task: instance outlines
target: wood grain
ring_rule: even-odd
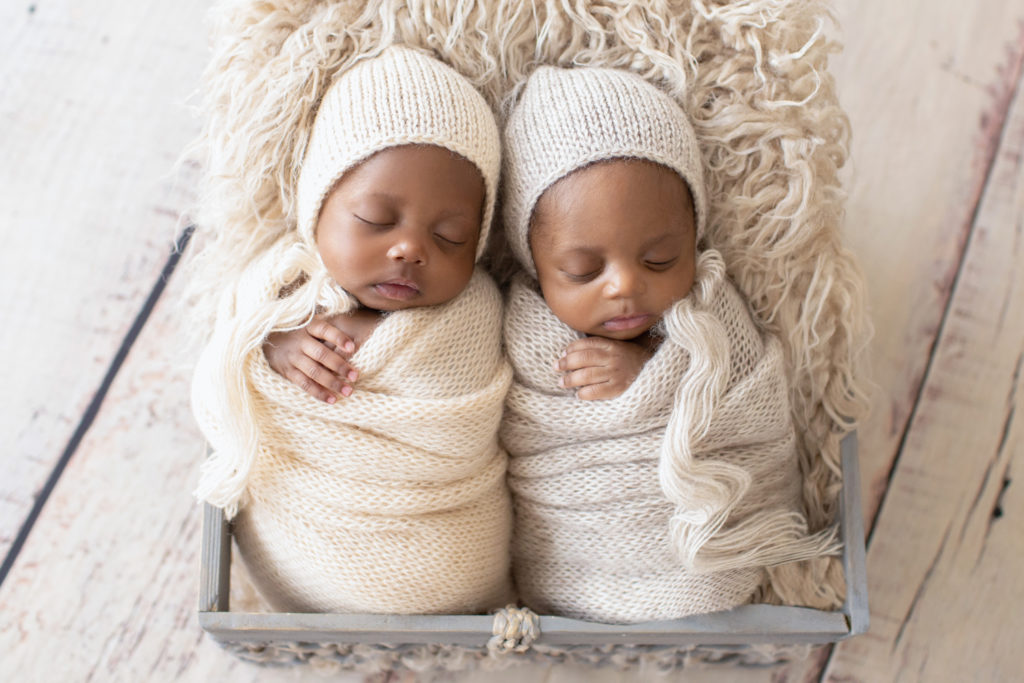
[[[1021,676],[1020,635],[1024,630],[1024,583],[1019,579],[1024,559],[1024,492],[1012,474],[1024,468],[1024,392],[1020,389],[1024,356],[1024,210],[1024,92],[1020,78],[969,241],[964,262],[899,462],[886,496],[867,557],[873,624],[869,635],[840,645],[827,672],[829,681],[905,681],[1014,680]]]
[[[200,509],[190,495],[204,451],[203,441],[194,426],[188,404],[189,365],[178,352],[178,328],[172,291],[158,307],[129,357],[95,423],[49,500],[29,541],[0,592],[0,680],[249,681],[295,680],[295,671],[266,669],[240,662],[202,634],[196,619]]]
[[[922,384],[991,164],[1024,52],[1021,36],[1024,10],[1018,0],[994,0],[965,7],[951,2],[869,0],[836,2],[846,50],[834,63],[842,103],[849,113],[854,133],[845,237],[860,259],[868,283],[875,334],[872,350],[876,387],[872,415],[860,432],[864,508],[869,527],[881,502]]]
[[[205,61],[202,17],[207,1],[174,2],[117,0],[109,2],[5,3],[0,10],[0,112],[4,131],[0,138],[0,203],[4,211],[0,257],[0,320],[0,349],[4,350],[3,385],[10,389],[0,392],[0,426],[4,435],[4,476],[0,478],[0,555],[2,559],[86,409],[166,259],[170,245],[181,226],[179,215],[193,200],[188,169],[175,171],[175,162],[185,143],[198,133],[198,125],[184,106]]]

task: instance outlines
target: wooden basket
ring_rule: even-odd
[[[867,631],[868,619],[865,554],[856,435],[851,433],[841,443],[842,484],[840,514],[840,532],[843,545],[843,564],[846,580],[846,602],[838,612],[786,606],[744,605],[725,612],[692,616],[676,620],[626,625],[609,625],[547,615],[539,618],[540,634],[532,643],[549,656],[554,650],[584,646],[600,648],[604,656],[613,656],[618,649],[635,651],[667,646],[686,648],[710,646],[726,650],[763,644],[782,645],[820,644],[837,641]],[[492,615],[401,616],[395,615],[312,613],[242,613],[230,611],[229,600],[231,550],[230,527],[219,509],[207,504],[204,511],[199,619],[202,628],[223,644],[247,647],[250,652],[281,644],[294,653],[297,644],[378,645],[393,651],[396,647],[424,645],[455,646],[485,653],[492,636]]]

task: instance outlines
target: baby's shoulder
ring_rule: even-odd
[[[478,267],[471,278],[466,288],[460,297],[462,305],[473,310],[492,313],[500,318],[503,307],[503,297],[495,281],[486,271]]]

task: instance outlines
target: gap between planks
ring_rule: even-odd
[[[958,247],[958,257],[956,269],[949,288],[946,292],[939,324],[930,346],[922,378],[915,393],[911,410],[903,426],[897,448],[887,473],[885,491],[888,492],[912,427],[916,419],[923,395],[931,379],[936,353],[947,326],[955,293],[962,277],[969,245],[977,229],[979,214],[998,159],[998,152],[1002,147],[1006,136],[1010,110],[1024,80],[1024,41],[1010,66],[1013,70],[1009,81],[1013,85],[1000,95],[998,114],[998,123],[994,128],[998,131],[986,152],[985,169],[973,195],[975,200],[970,212],[964,236]],[[878,519],[885,502],[885,494],[870,519],[864,521],[867,531],[866,546],[869,550]]]
[[[31,509],[23,522],[0,567],[0,586],[2,586],[58,481],[95,419],[112,384],[130,351],[151,314],[181,258],[195,229],[195,225],[189,224],[179,234],[161,271],[148,296],[122,341],[101,382],[61,455],[43,486],[36,496]]]
[[[924,396],[933,380],[934,368],[939,349],[947,335],[947,326],[951,319],[955,300],[967,263],[971,244],[979,228],[979,220],[999,161],[1000,153],[1006,143],[1011,123],[1011,110],[1021,93],[1024,82],[1024,33],[1009,66],[1011,72],[1006,80],[1009,86],[999,93],[998,123],[992,127],[996,132],[986,150],[984,169],[974,196],[974,204],[970,207],[969,220],[963,241],[958,245],[958,258],[954,276],[945,295],[940,321],[930,347],[921,381],[916,390],[913,403],[901,433],[897,448],[886,477],[885,493],[869,520],[865,520],[867,529],[866,548],[870,551],[871,543],[910,435],[915,426]],[[941,555],[937,555],[913,599],[911,607],[893,642],[899,643],[912,613]],[[829,674],[833,658],[836,653],[836,644],[827,645],[827,654],[819,659],[817,681],[823,683]],[[1013,398],[1011,394],[1009,415],[1001,436],[999,449],[1002,450],[1008,435],[1008,427],[1013,417]],[[1022,362],[1018,359],[1011,393],[1015,395]],[[990,473],[986,472],[982,489],[988,481]],[[1000,498],[1008,482],[1004,480]],[[946,530],[947,538],[951,532],[951,527]],[[940,545],[943,549],[946,544],[944,539]]]
[[[885,477],[885,492],[873,511],[871,518],[865,520],[866,537],[865,542],[866,550],[870,550],[873,536],[910,433],[917,417],[922,398],[932,378],[934,364],[940,343],[944,336],[950,316],[956,291],[961,281],[967,259],[968,247],[978,227],[978,220],[987,190],[998,161],[998,154],[1006,138],[1011,109],[1024,81],[1024,42],[1010,62],[1011,73],[1007,81],[1012,85],[999,95],[998,122],[992,127],[997,131],[986,150],[984,169],[973,192],[974,204],[970,208],[968,221],[959,245],[956,268],[949,288],[945,291],[939,323],[929,348],[927,358],[921,380],[916,389],[911,409],[903,425],[896,449]],[[824,683],[837,645],[830,644],[822,647],[822,651],[804,672],[808,679]]]

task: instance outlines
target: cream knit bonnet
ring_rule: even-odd
[[[297,224],[300,237],[306,245],[315,248],[314,232],[323,201],[338,180],[346,171],[375,153],[390,147],[415,144],[436,145],[452,151],[467,159],[479,169],[485,184],[484,213],[477,251],[478,258],[485,248],[494,208],[496,189],[500,168],[500,134],[492,111],[480,93],[463,77],[449,66],[421,52],[401,46],[391,46],[376,57],[358,63],[340,75],[323,96],[312,130],[297,185]]]
[[[527,237],[533,211],[542,194],[554,183],[577,169],[598,161],[619,158],[637,158],[656,162],[675,170],[688,185],[694,204],[697,241],[704,235],[707,216],[707,200],[703,177],[701,156],[694,131],[683,109],[666,94],[640,77],[627,71],[593,67],[564,68],[541,66],[531,75],[508,120],[504,134],[505,147],[504,214],[507,238],[518,260],[531,275],[537,277]]]

